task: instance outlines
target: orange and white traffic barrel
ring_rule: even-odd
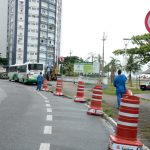
[[[62,81],[63,80],[59,79],[57,81],[56,88],[56,92],[55,90],[54,95],[61,96],[63,95],[62,90]]]
[[[82,81],[78,81],[78,83],[77,92],[75,97],[74,102],[78,102],[85,103],[86,101],[84,97],[84,82]]]
[[[126,91],[123,95],[123,97],[131,95],[133,95],[132,91],[128,89],[126,89]]]
[[[49,91],[48,85],[48,81],[45,79],[44,78],[43,83],[42,90],[45,91]]]
[[[94,115],[103,115],[102,102],[102,94],[103,94],[102,90],[102,86],[98,85],[97,85],[93,88],[92,99],[90,103],[90,106],[88,108],[87,114]]]
[[[143,145],[137,138],[137,134],[138,120],[139,114],[140,98],[136,96],[127,96],[122,98],[121,104],[120,106],[118,119],[116,131],[115,135],[110,135],[110,141],[109,148],[110,150],[123,149],[141,150]]]

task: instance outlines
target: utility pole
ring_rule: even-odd
[[[103,47],[102,60],[102,71],[101,69],[102,73],[102,76],[104,76],[104,69],[103,71],[104,67],[104,45],[106,38],[105,32],[103,32],[103,38],[102,39],[103,43]]]
[[[101,57],[99,53],[98,57],[99,67],[99,78],[98,82],[101,86],[101,71],[100,73],[101,67]]]
[[[127,38],[123,38],[124,43],[125,47],[124,51],[125,51],[124,57],[123,61],[124,61],[123,67],[124,73],[125,73],[127,62],[127,48],[128,44],[131,39]]]
[[[70,56],[71,58],[72,51],[70,49]]]

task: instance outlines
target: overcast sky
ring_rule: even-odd
[[[139,35],[143,34],[148,33],[145,27],[144,21],[146,15],[150,9],[150,0],[63,0],[62,15],[62,25],[61,48],[61,56],[70,56],[70,49],[73,55],[79,56],[84,58],[88,58],[88,53],[93,52],[102,55],[102,46],[103,48],[102,42],[103,32],[105,32],[107,39],[105,42],[105,59],[108,63],[112,55],[113,57],[112,51],[117,49],[121,49],[125,48],[123,38],[130,38],[134,35]],[[128,47],[133,46],[129,42]]]

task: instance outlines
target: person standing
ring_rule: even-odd
[[[41,91],[41,87],[43,82],[44,77],[43,79],[43,76],[41,71],[37,78],[37,86],[36,90],[37,90]]]
[[[127,79],[125,75],[123,74],[121,74],[121,70],[118,70],[118,75],[114,77],[114,81],[113,84],[115,88],[116,86],[116,92],[117,100],[118,110],[120,106],[121,99],[123,95],[126,91],[126,81]]]

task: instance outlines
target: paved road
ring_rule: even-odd
[[[0,80],[0,138],[0,150],[87,150],[96,149],[107,150],[109,140],[108,139],[110,130],[104,120],[99,117],[92,116],[86,115],[87,108],[84,104],[76,103],[69,99],[62,97],[53,96],[53,93],[39,92],[35,91],[35,86],[29,86],[7,81],[8,80]]]
[[[150,94],[136,94],[138,96],[145,99],[150,100]],[[148,92],[150,93],[150,91]]]
[[[40,146],[41,141],[43,141],[42,135],[43,125],[45,123],[45,119],[46,111],[44,107],[43,101],[39,95],[29,89],[25,86],[4,80],[0,80],[0,86],[1,84],[0,91],[1,102],[0,105],[0,150],[34,150],[39,149],[39,144]]]

